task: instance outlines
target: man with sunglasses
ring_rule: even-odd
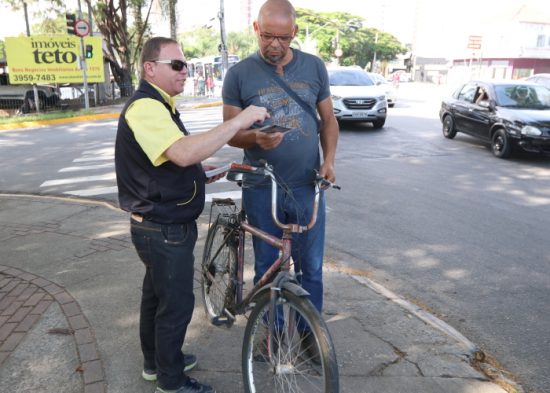
[[[248,128],[255,122],[262,122],[269,116],[265,108],[250,105],[236,117],[203,134],[191,135],[186,131],[175,105],[174,97],[182,92],[188,74],[185,59],[178,42],[167,38],[157,37],[145,42],[141,56],[141,80],[138,88],[122,110],[118,126],[115,148],[115,159],[120,208],[131,213],[131,236],[138,255],[145,266],[141,300],[140,325],[140,337],[144,361],[143,378],[150,381],[158,381],[156,392],[197,393],[211,393],[214,389],[186,376],[185,372],[197,363],[193,355],[184,356],[181,350],[194,307],[193,281],[194,265],[193,251],[197,237],[196,220],[204,208],[206,178],[201,162],[216,152],[240,129]]]
[[[281,221],[306,224],[311,216],[315,191],[314,185],[315,171],[331,182],[335,181],[334,163],[339,129],[333,110],[326,67],[320,58],[289,47],[297,33],[296,14],[292,4],[286,0],[268,0],[262,6],[253,27],[257,37],[259,51],[238,63],[228,70],[222,90],[224,120],[233,119],[249,105],[258,105],[267,107],[271,117],[269,122],[292,129],[285,133],[265,133],[257,129],[239,131],[229,144],[244,149],[244,162],[258,166],[263,159],[273,166],[285,188],[285,197],[278,202],[278,216]],[[325,227],[325,197],[321,195],[317,223],[311,230],[299,235],[292,255],[301,285],[310,293],[310,301],[322,312],[323,296],[322,269]],[[273,222],[270,212],[271,195],[268,180],[245,177],[243,185],[243,205],[250,223],[280,237],[281,231]],[[254,283],[258,280],[278,256],[278,250],[264,242],[254,239],[255,267]],[[304,328],[304,342],[306,347],[311,337]],[[323,157],[322,164],[318,145],[322,148]]]

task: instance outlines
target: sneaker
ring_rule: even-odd
[[[192,378],[188,378],[188,379],[185,385],[176,390],[166,390],[159,387],[156,388],[155,393],[217,393],[211,386],[202,384]]]
[[[184,372],[187,372],[193,369],[197,364],[197,359],[195,355],[191,354],[184,354]],[[157,379],[157,374],[156,370],[146,369],[145,368],[142,372],[142,376],[144,380],[151,381],[156,381]]]
[[[321,365],[321,359],[318,347],[315,338],[311,332],[305,332],[301,334],[301,348],[305,356],[305,361],[310,361],[317,366]]]

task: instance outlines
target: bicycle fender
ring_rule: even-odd
[[[309,296],[309,292],[307,291],[297,283],[291,281],[287,281],[283,283],[282,287],[292,293],[296,295],[296,296],[305,297]]]
[[[285,290],[287,290],[297,296],[301,297],[305,297],[309,296],[309,292],[305,290],[305,289],[295,282],[291,281],[284,281],[281,286]],[[272,288],[272,285],[262,287],[253,297],[252,297],[250,301],[253,301]]]

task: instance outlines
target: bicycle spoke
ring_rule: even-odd
[[[204,304],[207,315],[213,323],[218,323],[220,317],[228,317],[226,310],[232,306],[236,279],[236,266],[237,262],[236,249],[230,240],[233,235],[232,229],[223,223],[217,220],[210,229],[205,246],[203,257],[201,277],[202,281],[202,292]]]
[[[310,393],[323,392],[337,392],[338,380],[336,363],[331,342],[323,322],[314,308],[307,299],[295,296],[287,297],[276,306],[274,329],[271,333],[273,348],[268,349],[270,310],[269,294],[264,294],[257,302],[256,306],[252,312],[245,331],[245,341],[243,345],[243,368],[246,392],[275,392],[279,393],[296,392]],[[313,335],[306,344],[304,332],[298,331],[305,326],[311,327],[316,333],[306,333]],[[307,352],[315,350],[322,356],[315,365],[315,359]]]

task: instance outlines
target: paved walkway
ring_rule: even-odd
[[[129,239],[127,214],[106,204],[82,200],[0,194],[0,242],[2,253],[0,268],[0,381],[11,392],[77,393],[116,392],[153,392],[154,384],[142,380],[140,374],[142,361],[138,337],[139,298],[143,270]],[[501,388],[472,366],[473,345],[450,327],[369,280],[363,272],[345,272],[343,261],[335,260],[328,251],[325,273],[325,318],[334,340],[340,369],[341,391],[351,393],[382,392],[505,393]],[[212,327],[204,318],[198,281],[196,287],[196,308],[184,349],[199,356],[199,365],[190,375],[216,387],[219,393],[242,392],[240,354],[245,318],[240,317],[232,329]],[[196,250],[199,262],[207,224],[204,214],[199,220],[200,235]]]

